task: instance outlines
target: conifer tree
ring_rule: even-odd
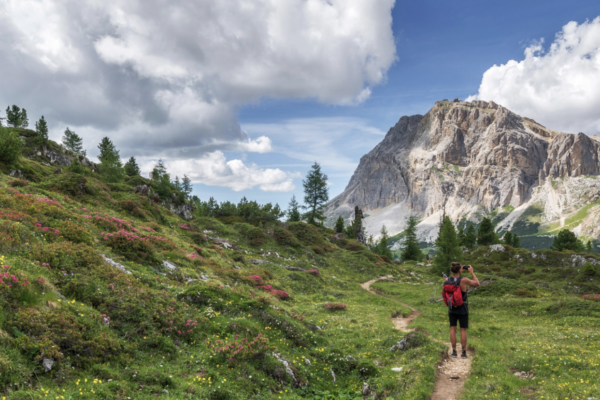
[[[321,224],[325,217],[323,213],[323,209],[328,200],[327,176],[321,172],[321,168],[319,164],[315,162],[308,173],[303,183],[305,195],[303,209],[309,210],[303,215],[303,219],[307,220],[308,223],[316,225]]]
[[[23,108],[21,111],[20,120],[20,127],[24,128],[28,128],[29,124],[28,117],[26,109]]]
[[[337,219],[335,225],[335,229],[336,233],[343,233],[345,223],[343,218],[340,214]]]
[[[162,159],[159,159],[155,165],[152,174],[152,178],[155,186],[154,186],[157,193],[161,198],[171,198],[173,186],[170,180],[170,176],[167,172],[166,167]]]
[[[288,207],[287,214],[288,218],[287,221],[294,222],[299,222],[301,218],[301,216],[299,210],[299,205],[295,197],[295,195],[293,195]]]
[[[419,261],[423,259],[423,254],[420,248],[416,230],[418,223],[418,219],[414,215],[410,215],[407,221],[407,226],[405,230],[405,235],[402,243],[404,247],[402,254],[402,261],[411,260]]]
[[[448,273],[451,262],[462,262],[462,251],[458,242],[458,237],[454,226],[449,217],[444,217],[440,227],[439,235],[436,241],[437,252],[434,259],[433,268],[436,273]]]
[[[122,180],[123,176],[123,171],[122,164],[120,159],[119,152],[116,148],[113,143],[108,137],[104,137],[98,146],[100,153],[98,156],[101,162],[100,166],[100,170],[105,179],[110,182],[118,182]]]
[[[514,242],[513,235],[509,230],[508,232],[506,232],[503,238],[504,239],[504,243],[508,245],[513,246]]]
[[[552,246],[551,247],[552,250],[559,251],[570,250],[576,252],[585,252],[585,247],[581,241],[576,236],[573,232],[568,229],[562,229],[558,234],[558,235],[554,237]]]
[[[384,224],[382,226],[380,233],[381,235],[379,239],[376,244],[374,252],[379,255],[389,257],[387,258],[392,259],[393,255],[391,251],[388,246],[389,246],[389,234]]]
[[[185,195],[186,198],[190,198],[189,197],[193,190],[193,188],[191,180],[188,176],[184,174],[184,176],[182,180],[182,191]]]
[[[41,146],[46,144],[48,140],[48,130],[47,123],[43,115],[38,121],[37,121],[35,125],[36,131],[36,136],[35,141],[38,146]]]
[[[182,190],[182,186],[178,177],[178,176],[175,177],[174,186],[177,191],[181,191]]]
[[[137,163],[135,158],[133,156],[125,163],[124,167],[124,171],[127,176],[136,176],[140,174],[140,169]]]
[[[464,229],[461,225],[458,229],[458,237],[459,245],[464,246],[465,246],[465,234]]]
[[[10,164],[14,163],[19,159],[21,152],[21,146],[22,146],[20,138],[17,133],[3,127],[0,127],[0,161]]]
[[[521,247],[520,243],[520,239],[518,235],[517,234],[513,234],[512,241],[512,247],[517,248]]]
[[[587,253],[591,253],[593,252],[593,248],[592,241],[590,240],[588,240],[586,244],[586,251]]]
[[[22,120],[22,116],[20,107],[14,105],[11,107],[7,107],[6,111],[7,117],[6,116],[7,123],[8,125],[16,128],[21,127]]]
[[[69,127],[67,127],[62,138],[63,145],[69,150],[77,154],[84,155],[82,144],[82,138],[73,131],[71,131]]]
[[[465,233],[462,245],[469,248],[473,247],[476,243],[477,239],[477,235],[473,224],[469,224]]]
[[[219,207],[219,206],[215,199],[211,196],[207,204],[207,208],[209,216],[214,217],[218,211]]]
[[[495,234],[494,226],[489,218],[484,218],[481,223],[478,230],[477,236],[478,236],[477,240],[477,244],[486,246],[498,243],[498,238],[496,232]]]

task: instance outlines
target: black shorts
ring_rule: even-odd
[[[460,324],[460,328],[463,329],[461,328],[467,329],[468,327],[468,322],[469,318],[468,314],[449,314],[450,326],[457,326],[457,322],[461,323]]]

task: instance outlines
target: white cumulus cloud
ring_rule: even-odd
[[[289,173],[276,168],[261,168],[254,164],[245,165],[242,160],[236,159],[227,161],[225,156],[220,150],[211,153],[205,154],[198,158],[188,159],[167,160],[165,164],[172,177],[177,176],[182,178],[185,173],[194,183],[199,183],[230,188],[235,191],[240,191],[253,188],[257,186],[263,191],[278,192],[289,192],[296,189],[292,179],[301,177],[298,173]],[[142,170],[147,173],[151,171],[154,165],[154,161],[149,161],[142,164]]]
[[[492,100],[523,116],[530,117],[552,129],[570,132],[584,132],[590,134],[600,133],[600,56],[600,17],[582,23],[570,22],[564,26],[548,49],[544,49],[543,40],[526,48],[523,61],[511,60],[501,65],[495,65],[484,73],[478,93],[469,99]]]

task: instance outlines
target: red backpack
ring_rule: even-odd
[[[450,309],[459,307],[463,305],[463,299],[462,292],[460,288],[460,282],[462,279],[462,277],[452,281],[448,280],[444,283],[442,295],[445,303]]]

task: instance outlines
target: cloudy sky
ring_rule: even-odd
[[[31,125],[43,114],[49,122],[52,139],[59,141],[67,125],[82,136],[89,156],[96,156],[99,140],[106,135],[114,141],[124,159],[134,155],[147,173],[158,158],[164,158],[171,174],[191,176],[198,197],[237,201],[243,196],[286,206],[293,193],[302,198],[302,178],[313,162],[319,162],[329,177],[331,198],[342,192],[361,156],[373,148],[402,115],[425,114],[437,100],[454,97],[493,100],[556,130],[600,134],[600,5],[597,0],[506,1],[499,3],[465,0],[446,1],[342,0],[171,0],[0,0],[0,110],[12,103],[27,108]]]

